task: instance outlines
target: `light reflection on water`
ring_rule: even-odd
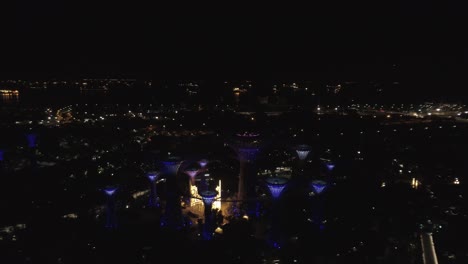
[[[3,104],[17,104],[19,101],[19,95],[17,94],[0,94],[0,102]]]

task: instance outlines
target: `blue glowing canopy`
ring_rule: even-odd
[[[310,146],[305,144],[300,144],[302,145],[297,145],[295,149],[299,159],[301,160],[305,160],[311,151],[311,147]]]
[[[334,168],[335,166],[336,165],[330,162],[326,164],[326,166],[329,172],[330,171],[331,172]]]
[[[244,132],[236,134],[234,140],[231,145],[238,155],[238,158],[242,161],[253,162],[256,158],[259,153],[262,146],[263,145],[260,139],[260,134],[253,132]]]
[[[4,159],[4,150],[0,149],[0,161],[3,161]]]
[[[104,188],[104,192],[109,196],[112,196],[115,192],[117,189],[117,187],[113,186],[108,186]]]
[[[203,201],[205,205],[211,205],[215,199],[218,193],[215,191],[210,190],[206,190],[199,193],[199,194],[202,198]]]
[[[190,169],[183,171],[192,178],[194,178],[199,172],[199,170],[194,168]]]
[[[147,176],[149,180],[153,182],[158,179],[159,175],[159,172],[155,171],[151,171],[147,173]]]
[[[201,159],[203,160],[198,161],[198,163],[203,170],[207,165],[209,162],[209,161],[205,159]]]
[[[174,156],[163,161],[162,163],[164,167],[164,172],[171,174],[177,174],[179,169],[179,168],[183,161],[178,157],[174,157]]]
[[[320,180],[313,180],[311,184],[314,192],[317,194],[319,194],[323,192],[327,185],[328,184],[324,181]]]
[[[279,198],[283,190],[287,184],[288,180],[286,178],[278,177],[270,177],[265,180],[268,188],[269,188],[270,191],[273,198]]]

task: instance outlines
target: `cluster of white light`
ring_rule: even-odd
[[[145,191],[141,191],[133,193],[132,196],[133,199],[136,199],[149,193],[149,190],[143,190]]]
[[[67,219],[77,219],[78,217],[78,215],[74,213],[70,213],[70,214],[63,215],[62,218]]]
[[[198,189],[197,186],[193,185],[190,188],[191,192],[191,196],[192,198],[190,200],[190,206],[199,209],[203,204],[202,199],[201,201],[201,197],[198,193]]]
[[[420,184],[420,183],[416,178],[412,178],[412,182],[411,184],[412,188],[417,189]]]
[[[218,186],[216,186],[215,190],[217,191],[217,195],[214,202],[213,203],[212,208],[215,209],[221,210],[221,180],[219,180],[219,182]]]

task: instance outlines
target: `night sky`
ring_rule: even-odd
[[[465,34],[463,6],[443,0],[438,6],[419,0],[400,4],[396,1],[360,4],[355,1],[344,3],[326,1],[328,5],[292,6],[240,6],[230,3],[217,6],[190,6],[181,4],[177,7],[160,6],[156,5],[138,6],[131,2],[121,4],[114,2],[110,5],[77,3],[72,5],[66,1],[22,1],[2,11],[1,76],[6,77],[56,78],[122,76],[134,77],[221,78],[278,77],[366,79],[390,78],[396,70],[402,79],[447,81],[462,80],[461,75],[466,69],[467,48],[463,40]]]

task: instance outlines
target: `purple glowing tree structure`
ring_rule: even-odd
[[[117,226],[116,214],[115,201],[115,193],[117,189],[117,187],[113,186],[109,186],[105,188],[104,189],[104,193],[105,193],[107,197],[106,216],[106,220],[105,227],[109,229],[115,229]]]
[[[195,177],[197,176],[200,171],[201,170],[199,170],[195,168],[190,168],[184,171],[184,173],[186,173],[190,178],[190,185],[195,185]]]
[[[335,164],[331,162],[328,162],[324,165],[326,165],[328,172],[329,172],[331,173],[335,167]]]
[[[273,198],[277,200],[280,196],[283,190],[286,186],[288,181],[286,178],[278,177],[270,177],[265,179],[267,186],[269,189]]]
[[[280,219],[281,215],[279,211],[279,206],[278,202],[281,195],[288,182],[288,179],[280,177],[270,177],[265,179],[266,184],[269,189],[273,199],[273,203],[271,211],[270,224],[271,224],[269,233],[268,238],[268,243],[272,245],[272,246],[276,248],[280,248],[281,242],[281,238],[280,229],[281,231]]]
[[[155,171],[151,171],[147,173],[147,178],[149,179],[150,183],[150,192],[149,203],[149,207],[155,208],[159,207],[159,199],[157,193],[157,181],[159,177],[159,172]]]
[[[201,169],[204,170],[205,170],[209,162],[207,159],[203,159],[199,161],[198,160],[198,164],[199,164]]]
[[[327,187],[327,183],[325,181],[319,180],[313,180],[311,184],[313,190],[316,195],[320,195],[325,189]]]
[[[215,200],[218,193],[215,191],[207,190],[199,193],[202,198],[205,208],[204,213],[205,211],[205,218],[208,214],[208,217],[211,213],[212,205]]]
[[[180,191],[177,182],[176,177],[179,171],[179,169],[183,161],[180,157],[171,156],[162,162],[163,168],[163,172],[166,176],[166,204],[163,215],[161,225],[167,228],[174,229],[180,229],[184,226],[184,222],[181,210]]]
[[[199,193],[202,198],[202,199],[204,206],[204,214],[205,222],[203,228],[203,238],[207,240],[211,239],[214,229],[214,218],[212,214],[212,205],[218,193],[215,191],[210,190],[206,190]]]
[[[163,166],[163,172],[167,174],[174,175],[176,175],[177,174],[181,164],[182,164],[183,161],[178,157],[172,156],[162,162]]]
[[[183,172],[189,176],[188,188],[186,192],[186,199],[185,203],[190,206],[191,206],[191,202],[192,194],[191,192],[192,188],[195,184],[195,178],[198,174],[200,171],[200,170],[194,167],[192,167],[185,170]]]
[[[304,144],[300,144],[302,145],[297,145],[295,148],[296,154],[297,154],[300,161],[302,161],[306,160],[312,149],[311,146]]]
[[[241,133],[236,135],[235,140],[229,145],[236,151],[240,164],[240,168],[238,188],[238,200],[244,200],[247,196],[251,196],[252,191],[246,190],[246,186],[252,189],[253,185],[251,182],[254,182],[254,177],[256,174],[253,170],[253,165],[256,160],[261,148],[262,144],[260,140],[260,135],[255,133]]]
[[[306,176],[305,171],[306,161],[308,157],[310,157],[311,150],[312,150],[311,146],[304,144],[299,144],[301,145],[297,145],[293,148],[296,153],[298,158],[298,162],[295,164],[298,165],[294,168],[294,172],[293,176],[295,179],[300,181],[300,185],[306,185],[307,179],[307,174]]]
[[[324,208],[323,193],[326,190],[327,186],[327,182],[326,182],[322,180],[314,180],[311,182],[311,186],[315,195],[315,197],[312,202],[313,212],[312,218],[313,218],[315,223],[318,226],[319,230],[323,230],[325,227],[323,220],[323,212]]]

